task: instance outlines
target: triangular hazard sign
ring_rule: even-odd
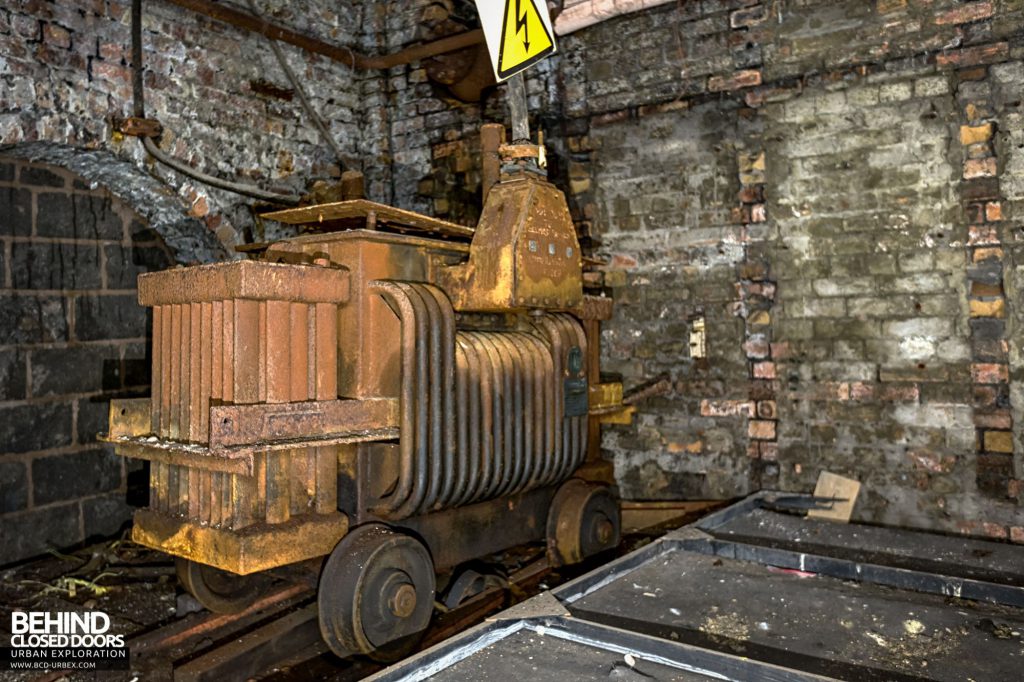
[[[535,0],[506,0],[496,69],[498,77],[502,79],[524,69],[555,51],[555,45],[546,23],[541,17],[535,4]]]

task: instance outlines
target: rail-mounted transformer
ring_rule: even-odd
[[[253,576],[295,566],[318,570],[320,627],[327,644],[338,654],[367,653],[385,656],[401,650],[426,627],[433,609],[436,575],[475,557],[546,537],[552,561],[570,563],[618,544],[620,515],[608,487],[580,478],[596,455],[600,420],[629,414],[621,404],[621,385],[599,381],[597,324],[611,315],[611,299],[583,294],[583,255],[563,195],[508,145],[499,176],[494,144],[481,219],[474,229],[360,199],[290,209],[267,216],[310,232],[271,244],[254,258],[145,274],[139,277],[139,302],[152,309],[152,396],[112,402],[108,439],[121,455],[149,460],[150,500],[135,516],[133,540],[177,556],[181,580],[203,605],[222,612],[243,608],[253,595]]]

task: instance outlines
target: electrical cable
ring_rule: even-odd
[[[278,41],[268,38],[270,46],[276,57],[278,62],[297,95],[302,105],[314,126],[318,131],[326,144],[331,147],[338,162],[340,170],[344,170],[345,164],[341,150],[339,146],[331,134],[325,123],[310,101],[305,91],[287,61]],[[248,0],[247,4],[251,12],[258,16],[259,12],[254,0]]]
[[[275,193],[212,176],[192,168],[185,163],[163,152],[149,136],[140,136],[145,149],[157,161],[184,175],[207,185],[252,198],[273,203],[287,205],[297,205],[301,200],[301,196]],[[132,9],[132,48],[133,110],[136,116],[144,119],[144,95],[142,61],[141,18],[141,0],[133,0]]]

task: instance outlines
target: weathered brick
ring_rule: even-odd
[[[971,317],[988,317],[1001,318],[1005,317],[1005,299],[999,297],[998,299],[986,301],[982,300],[972,299],[969,302],[970,313]]]
[[[987,142],[992,138],[993,132],[993,125],[990,123],[986,123],[978,126],[973,126],[965,125],[960,127],[960,140],[962,145],[966,145]]]
[[[66,49],[70,49],[72,44],[71,34],[65,27],[52,23],[45,23],[43,26],[43,38],[44,42],[51,44],[58,48]]]
[[[732,91],[761,84],[761,73],[759,70],[750,69],[737,72],[729,76],[713,76],[708,81],[708,90],[712,92]]]
[[[971,365],[971,373],[972,379],[975,383],[986,384],[990,384],[1003,383],[1009,381],[1009,370],[1008,366],[1003,364],[981,363],[976,363]]]
[[[728,400],[708,400],[706,399],[701,401],[700,409],[703,416],[713,416],[717,417],[736,416],[755,416],[755,410],[754,406],[750,401]]]
[[[750,420],[748,427],[748,436],[753,439],[764,440],[774,440],[776,437],[776,422],[771,420]]]
[[[122,484],[122,459],[105,449],[99,449],[67,454],[51,455],[36,457],[32,462],[33,498],[35,504],[39,505],[91,495],[118,489]]]
[[[1011,431],[996,431],[990,430],[984,432],[984,447],[986,451],[1000,453],[1013,453],[1013,443]]]
[[[27,507],[28,501],[28,493],[27,470],[24,463],[16,460],[9,460],[5,458],[0,458],[0,514],[18,511]]]
[[[962,24],[977,21],[991,17],[994,11],[992,3],[988,0],[969,2],[961,6],[939,14],[935,18],[935,23],[940,25],[951,24]]]
[[[1003,42],[991,45],[972,47],[940,53],[936,57],[936,62],[939,67],[964,67],[997,62],[1005,60],[1009,52],[1008,44]]]
[[[38,196],[38,222],[37,229],[40,236],[114,240],[122,240],[124,225],[122,217],[117,214],[109,198],[92,195],[73,195],[44,193]]]
[[[28,343],[62,341],[67,339],[68,330],[67,313],[67,299],[54,296],[28,296],[17,294],[0,294],[0,344]]]
[[[77,400],[77,443],[85,445],[97,442],[97,434],[109,432],[109,401],[103,396],[94,396]]]
[[[0,235],[29,236],[32,231],[32,213],[33,199],[32,194],[29,190],[10,187],[0,187]]]
[[[987,202],[985,205],[985,219],[990,222],[997,222],[1003,220],[1002,209],[1002,204],[999,202]]]
[[[969,159],[963,163],[963,178],[968,179],[996,176],[998,172],[995,158],[987,158],[983,159]]]
[[[0,407],[0,454],[36,451],[69,445],[72,441],[72,411],[70,403],[45,403],[43,404],[17,404],[12,406]]]
[[[11,248],[11,265],[13,286],[18,289],[83,290],[98,289],[101,285],[100,251],[98,246],[60,243],[34,243],[14,242]]]
[[[16,349],[0,350],[0,400],[16,400],[23,399],[26,395],[26,360],[24,352]]]
[[[114,493],[85,499],[82,503],[83,524],[86,540],[103,538],[119,534],[131,519],[133,509],[126,501],[124,493]]]
[[[55,547],[66,548],[82,540],[80,526],[81,522],[80,509],[78,502],[72,502],[3,516],[4,533],[0,533],[0,556],[27,558],[42,554]]]
[[[66,183],[64,177],[46,168],[40,167],[22,167],[19,174],[18,181],[22,184],[46,188],[55,187],[65,187]]]
[[[90,345],[65,348],[36,350],[31,352],[32,384],[32,395],[38,397],[97,392],[101,390],[114,392],[122,387],[120,352],[119,346],[91,344]]]
[[[754,378],[763,379],[773,379],[777,378],[777,370],[775,362],[757,362],[753,364],[753,374]]]
[[[141,246],[127,247],[120,245],[108,245],[104,247],[106,270],[106,286],[110,289],[136,289],[138,275],[147,272],[163,270],[173,266],[173,262],[162,248]]]
[[[769,16],[767,5],[760,4],[749,7],[733,11],[730,15],[730,27],[735,28],[747,27],[763,23]]]
[[[78,340],[84,341],[129,338],[140,338],[146,336],[147,326],[147,310],[138,304],[134,296],[117,295],[77,296],[75,312],[75,335]]]

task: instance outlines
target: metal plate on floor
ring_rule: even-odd
[[[667,680],[690,682],[706,680],[739,679],[772,682],[817,682],[828,679],[738,657],[662,640],[579,620],[555,616],[541,616],[521,619],[498,619],[469,631],[368,679],[378,682],[425,680],[452,682],[480,682],[488,680],[585,680],[597,682],[610,679],[633,680],[637,682]]]
[[[377,679],[514,679],[559,680],[622,678],[639,680],[704,679],[991,680],[1019,679],[1024,663],[1024,591],[1019,579],[1024,565],[1024,547],[910,531],[810,520],[760,509],[759,493],[545,594],[524,603],[490,623],[444,643],[384,673]]]

